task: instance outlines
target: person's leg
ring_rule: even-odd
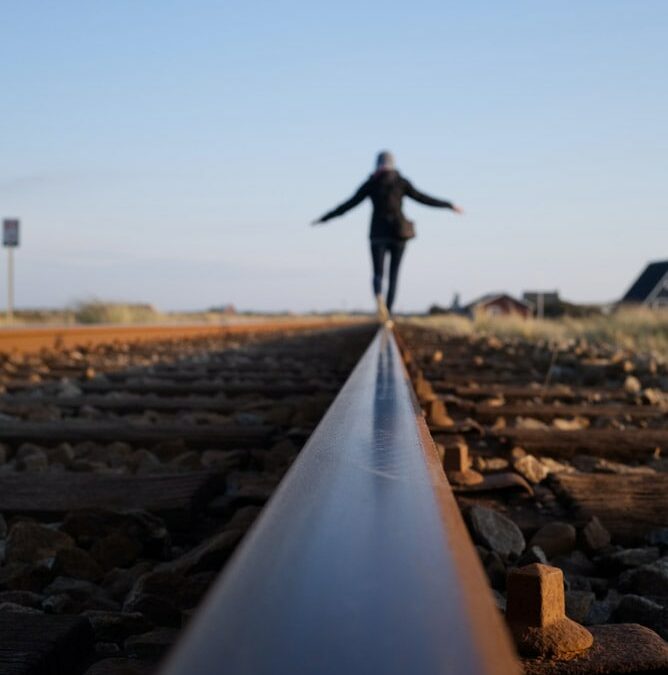
[[[377,242],[371,241],[371,253],[373,269],[373,291],[375,296],[381,295],[382,289],[382,282],[384,267],[384,262],[386,250],[386,244],[382,242]]]
[[[389,273],[389,281],[386,304],[389,312],[391,311],[395,296],[399,269],[403,254],[405,249],[406,243],[405,241],[395,241],[388,247],[391,255]]]
[[[382,322],[387,320],[389,314],[382,296],[382,283],[385,257],[387,250],[387,243],[383,242],[371,241],[371,252],[373,267],[373,288],[377,304],[378,318]]]

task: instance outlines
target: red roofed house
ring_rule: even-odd
[[[493,316],[509,316],[513,315],[525,318],[532,318],[534,309],[530,303],[516,299],[509,295],[504,293],[492,293],[484,296],[470,303],[465,308],[466,312],[472,316],[480,315]]]

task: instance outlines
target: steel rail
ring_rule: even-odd
[[[366,674],[442,674],[472,675],[520,673],[519,663],[446,479],[405,370],[392,331],[381,329],[263,512],[227,566],[162,669],[162,675]]]
[[[4,328],[0,329],[0,353],[28,353],[37,352],[43,349],[55,349],[87,347],[118,342],[130,342],[135,343],[241,334],[343,327],[353,324],[359,324],[360,320],[325,320],[320,318],[308,319],[294,319],[251,321],[228,324],[174,324],[71,326],[51,326]]]

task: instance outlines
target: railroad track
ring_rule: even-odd
[[[0,552],[0,669],[1,673],[136,674],[162,672],[172,675],[228,673],[500,673],[531,672],[659,672],[668,665],[664,641],[666,627],[662,578],[667,551],[665,466],[656,448],[668,450],[661,365],[635,363],[642,387],[634,393],[627,362],[575,350],[556,359],[549,349],[497,340],[453,338],[405,324],[394,334],[365,325],[323,329],[312,324],[190,336],[185,341],[170,335],[133,345],[60,341],[60,350],[15,355],[1,363],[0,432]],[[527,580],[515,569],[538,561],[565,571],[567,613],[594,633],[594,646],[569,659],[517,658],[499,609],[506,610],[514,635],[533,592],[511,589]],[[243,537],[269,498],[273,497],[248,537]],[[642,593],[649,577],[662,593]],[[472,547],[460,510],[478,549]],[[410,387],[401,353],[414,383]],[[599,498],[614,491],[619,500]]]
[[[312,431],[371,338],[369,325],[324,329],[319,322],[243,327],[194,335],[171,330],[152,336],[161,340],[135,341],[135,334],[99,333],[81,344],[68,337],[69,347],[30,354],[19,348],[0,362],[4,395],[0,396],[0,564],[0,673],[82,673],[96,660],[111,672],[147,672],[172,643],[183,624]]]

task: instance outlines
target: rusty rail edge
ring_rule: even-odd
[[[159,324],[137,325],[69,326],[13,327],[0,329],[0,353],[30,353],[42,350],[85,347],[120,342],[130,342],[135,343],[241,334],[331,328],[343,327],[363,322],[359,320],[326,320],[315,318],[305,319],[247,322],[232,324],[181,324],[165,325]]]
[[[520,666],[440,464],[391,331],[381,328],[282,483],[214,586],[161,671],[162,675],[267,674],[444,674],[471,675],[520,673]]]

